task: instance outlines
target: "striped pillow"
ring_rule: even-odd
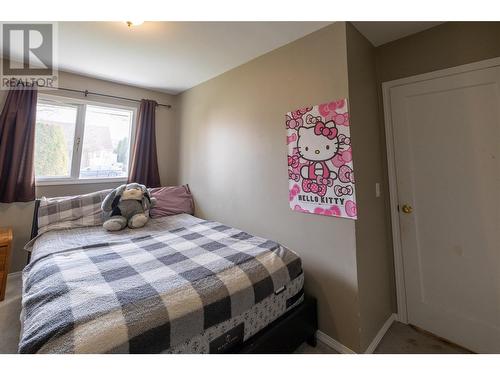
[[[104,199],[111,191],[110,189],[100,191],[87,194],[67,197],[41,198],[38,213],[38,235],[50,230],[61,229],[66,229],[102,225],[105,219],[105,215],[101,208],[101,204]]]

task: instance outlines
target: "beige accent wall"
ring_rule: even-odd
[[[180,95],[179,110],[179,183],[189,183],[196,199],[197,215],[217,220],[278,241],[299,253],[303,260],[307,292],[318,298],[320,330],[355,351],[363,351],[390,312],[390,279],[384,208],[383,200],[375,200],[375,182],[381,178],[381,162],[373,55],[373,51],[356,34],[352,38],[355,45],[348,60],[346,41],[346,23],[338,22],[195,87]],[[354,153],[359,205],[360,225],[351,220],[292,212],[288,203],[287,149],[284,122],[285,113],[294,109],[346,97],[350,97]],[[368,235],[369,239],[360,239],[362,254],[356,254],[356,236]],[[358,283],[363,287],[368,302],[360,302]],[[348,61],[350,77],[359,73],[351,85],[348,81]],[[370,60],[364,64],[360,61],[368,55]],[[360,278],[359,271],[368,273]],[[356,95],[350,95],[351,88]]]
[[[165,185],[174,184],[177,177],[177,149],[175,119],[174,114],[177,98],[167,94],[157,92],[68,73],[60,72],[59,77],[59,86],[68,88],[93,91],[113,95],[128,97],[134,99],[153,99],[165,104],[172,104],[173,108],[157,107],[156,129],[158,156],[161,181]],[[27,254],[23,249],[24,245],[29,239],[30,234],[34,203],[29,202],[25,203],[0,204],[0,227],[9,226],[13,228],[14,242],[10,272],[20,271],[26,263]],[[46,186],[37,187],[37,196],[45,196],[49,197],[80,194],[115,187],[117,183],[102,183],[97,184],[89,184]],[[136,105],[136,103],[89,96],[88,100],[93,100],[103,103],[113,103],[125,105]],[[0,109],[3,107],[7,92],[0,90]],[[83,97],[78,94],[69,94],[58,90],[57,95]]]
[[[356,194],[359,210],[356,225],[356,251],[358,283],[360,307],[360,338],[362,351],[367,348],[381,327],[390,316],[395,297],[393,269],[393,255],[390,239],[391,233],[385,198],[375,196],[375,183],[381,183],[381,191],[386,191],[383,164],[385,151],[382,140],[378,109],[377,84],[375,65],[375,48],[352,24],[347,23],[347,51],[351,123],[351,133],[354,155],[353,161],[356,173]]]
[[[478,61],[500,56],[500,22],[448,22],[421,32],[386,44],[376,48],[376,63],[379,82],[383,82]]]

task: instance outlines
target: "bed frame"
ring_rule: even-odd
[[[227,353],[254,354],[280,354],[293,353],[302,343],[306,342],[311,346],[315,347],[317,343],[316,336],[316,332],[318,328],[317,315],[317,303],[315,298],[306,295],[303,302],[285,314],[243,343],[239,345],[228,348]],[[31,232],[31,239],[35,237],[38,233],[37,217],[40,204],[40,200],[35,200],[35,204]],[[28,264],[30,261],[30,253],[28,253]]]

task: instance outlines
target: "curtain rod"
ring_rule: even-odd
[[[56,88],[59,90],[78,93],[84,94],[86,98],[89,95],[99,96],[117,99],[136,102],[140,103],[140,100],[124,97],[111,95],[88,91],[90,90],[79,90],[60,87]],[[170,109],[172,106],[168,104],[163,104],[157,103],[158,106],[162,106]]]

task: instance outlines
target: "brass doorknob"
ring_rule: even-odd
[[[402,211],[407,214],[411,213],[413,210],[413,209],[410,205],[404,204],[402,207]]]

